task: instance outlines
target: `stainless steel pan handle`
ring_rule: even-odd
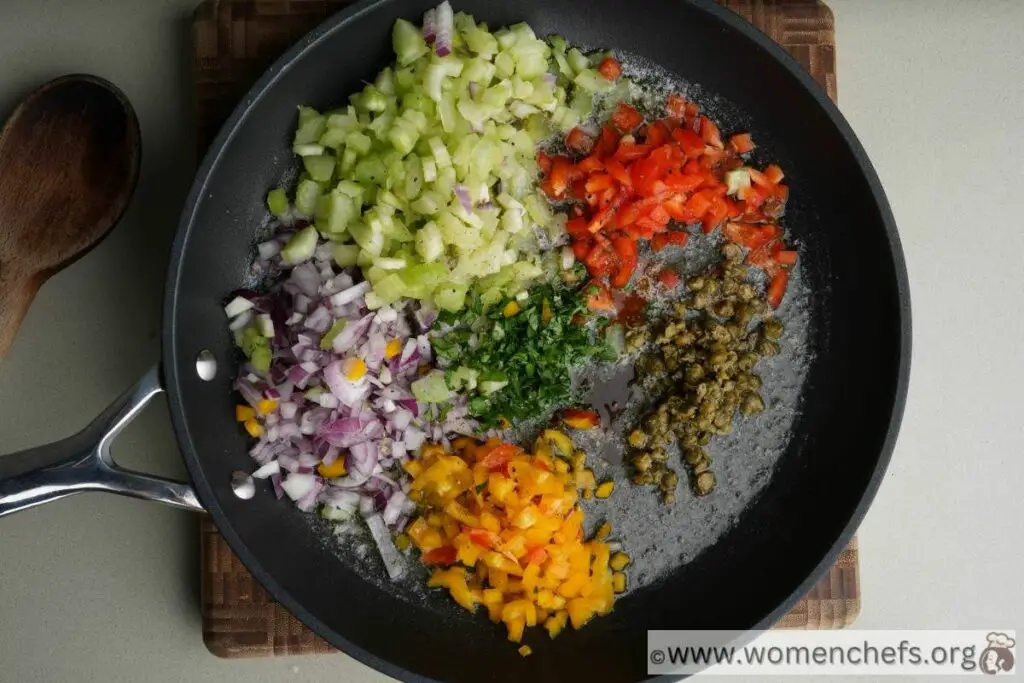
[[[190,485],[123,469],[116,464],[111,455],[110,446],[122,429],[136,417],[153,397],[164,391],[158,367],[154,367],[132,388],[114,402],[84,430],[64,440],[0,457],[0,517],[48,502],[85,491],[104,491],[163,503],[176,507],[196,511],[204,510]]]

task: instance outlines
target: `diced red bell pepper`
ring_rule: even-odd
[[[581,176],[585,176],[604,168],[604,163],[595,153],[588,156],[576,163],[573,169],[573,173]]]
[[[764,175],[767,180],[774,185],[778,185],[783,180],[784,176],[783,170],[777,165],[772,164],[765,168],[763,172]]]
[[[633,107],[626,103],[620,103],[611,117],[611,121],[616,127],[625,132],[631,131],[643,123],[643,116]]]
[[[731,222],[726,224],[723,233],[726,239],[748,249],[755,250],[780,236],[782,231],[776,226],[772,225],[761,226]]]
[[[552,166],[547,178],[543,184],[543,189],[548,196],[555,199],[559,199],[563,198],[568,187],[569,181],[570,169],[571,165],[568,158],[560,155],[552,158]]]
[[[686,202],[685,209],[692,215],[696,217],[701,217],[711,208],[713,201],[713,193],[706,189],[693,193]]]
[[[664,233],[655,234],[651,239],[650,242],[651,249],[655,252],[661,252],[668,244],[667,235],[670,233]]]
[[[588,294],[587,301],[587,305],[590,310],[613,312],[616,310],[615,304],[610,292],[603,283],[596,281],[591,281],[587,287]]]
[[[538,151],[536,157],[537,164],[542,175],[546,175],[550,172],[552,165],[551,157],[543,151]]]
[[[622,68],[620,63],[615,59],[609,56],[604,59],[598,67],[598,72],[607,79],[611,81],[617,80],[622,74]]]
[[[672,219],[681,222],[686,222],[689,216],[685,208],[685,202],[681,196],[674,196],[664,202],[663,207]]]
[[[614,153],[618,146],[619,142],[619,135],[611,125],[604,125],[602,129],[597,141],[594,146],[593,153],[596,157],[603,158],[609,156]]]
[[[666,99],[666,111],[668,116],[680,119],[684,118],[687,102],[681,95],[673,94]]]
[[[610,159],[605,162],[605,169],[607,173],[619,183],[628,187],[632,187],[632,180],[630,175],[622,163],[614,159]]]
[[[620,140],[617,148],[613,156],[613,158],[621,162],[626,163],[645,157],[651,150],[651,146],[644,144],[640,144],[626,140]]]
[[[483,529],[466,529],[467,535],[472,542],[484,547],[494,549],[501,545],[502,539],[497,533]]]
[[[594,142],[592,138],[581,128],[577,126],[571,130],[566,139],[566,146],[579,154],[588,154],[592,149]]]
[[[704,216],[702,230],[706,233],[710,233],[724,221],[728,213],[729,208],[722,196],[716,196],[712,203],[712,205]]]
[[[743,154],[752,151],[755,147],[750,134],[747,133],[733,135],[729,140],[729,148],[737,154]]]
[[[629,281],[637,265],[638,259],[636,243],[631,238],[620,236],[612,237],[612,246],[618,258],[618,265],[610,281],[613,286],[620,288],[625,286]]]
[[[589,231],[587,239],[577,239],[572,242],[571,247],[577,261],[583,261],[589,253],[593,245],[593,241],[589,237]]]
[[[659,146],[664,144],[670,140],[670,132],[667,126],[662,121],[656,121],[647,126],[645,137],[645,143],[655,146]]]
[[[664,179],[666,190],[678,193],[687,193],[692,191],[701,185],[705,180],[707,176],[703,174],[697,175],[688,175],[674,171],[671,171]]]
[[[593,173],[586,181],[585,187],[588,193],[598,193],[606,190],[616,188],[615,180],[609,175],[605,173]]]
[[[796,265],[798,258],[798,252],[791,250],[780,250],[775,256],[776,262],[784,266],[789,266],[791,267]]]
[[[774,274],[768,287],[767,296],[767,300],[772,308],[778,308],[783,298],[788,285],[789,275],[789,271],[785,270],[780,270]]]
[[[585,256],[584,262],[590,274],[595,277],[603,277],[611,273],[616,265],[616,259],[613,251],[605,245],[597,243],[591,249],[589,253]]]
[[[659,283],[668,289],[674,289],[680,284],[681,278],[678,272],[670,268],[666,268],[659,272],[657,279]]]
[[[701,137],[705,143],[713,147],[720,149],[724,147],[722,140],[720,131],[718,127],[712,120],[705,116],[699,117],[700,125],[700,131]]]
[[[566,225],[566,231],[571,237],[577,240],[584,239],[588,239],[590,235],[587,229],[588,221],[582,217],[574,217],[569,219]]]
[[[596,410],[566,409],[561,412],[562,422],[573,429],[586,430],[596,427],[600,424],[600,416]]]
[[[706,144],[700,136],[689,128],[678,128],[671,133],[673,138],[679,145],[681,150],[687,158],[694,159],[700,156],[705,150]]]
[[[524,558],[528,564],[535,564],[539,565],[544,563],[548,557],[547,551],[542,547],[531,548],[525,555]]]
[[[434,549],[422,555],[421,559],[424,564],[433,565],[450,565],[456,563],[457,551],[453,546],[443,546]]]

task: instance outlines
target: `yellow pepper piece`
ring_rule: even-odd
[[[321,476],[330,479],[344,476],[347,472],[344,458],[339,457],[330,464],[322,464],[318,466],[318,471]]]
[[[626,575],[620,572],[613,573],[612,583],[614,591],[617,593],[621,593],[625,591],[626,585]]]
[[[348,380],[353,382],[357,381],[367,374],[367,364],[361,359],[355,358],[347,358],[342,365],[342,370],[345,376]]]
[[[516,301],[510,301],[503,310],[504,317],[508,318],[512,317],[516,315],[520,312],[521,308]]]
[[[385,357],[388,359],[394,358],[400,354],[402,350],[402,344],[401,340],[396,338],[389,341],[385,348]]]
[[[532,649],[527,645],[522,645],[518,651],[521,656],[526,657],[532,654]]]
[[[595,534],[594,540],[598,541],[602,541],[609,537],[612,531],[612,527],[609,522],[605,522],[600,525]]]
[[[609,564],[614,571],[621,571],[630,564],[631,560],[630,556],[628,554],[621,552],[616,552],[611,558]]]
[[[548,632],[550,637],[554,638],[563,630],[568,618],[568,613],[565,611],[560,611],[548,618],[545,624],[545,628]]]
[[[254,419],[249,419],[244,422],[244,426],[249,435],[256,439],[263,434],[263,427]]]
[[[550,429],[546,429],[542,434],[542,438],[555,446],[562,455],[568,457],[573,453],[573,445],[571,440],[565,433],[558,430]]]
[[[594,496],[601,499],[608,498],[614,490],[614,481],[605,481],[596,488]]]
[[[235,419],[239,422],[245,422],[254,419],[256,415],[255,410],[251,407],[244,405],[237,405],[235,411]]]
[[[278,402],[274,400],[266,399],[258,402],[256,408],[260,415],[266,415],[275,411],[278,406]]]

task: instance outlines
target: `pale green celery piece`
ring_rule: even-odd
[[[345,268],[357,265],[357,261],[360,249],[358,245],[354,244],[334,244],[332,251],[332,257],[339,267]]]
[[[347,194],[335,190],[329,196],[329,205],[327,227],[326,231],[335,237],[344,233],[349,223],[359,216],[359,209],[356,205],[356,200]]]
[[[416,76],[413,68],[408,67],[398,69],[395,73],[395,80],[396,88],[400,90],[406,91],[414,87],[416,80]]]
[[[615,87],[615,83],[605,78],[599,72],[588,68],[578,73],[573,80],[576,86],[590,93],[598,93],[610,91]]]
[[[432,370],[428,374],[413,382],[411,386],[413,393],[417,400],[426,403],[440,403],[448,401],[451,397],[451,393],[445,381],[445,373],[440,370]]]
[[[314,215],[318,198],[321,192],[321,187],[317,182],[311,179],[305,179],[300,181],[296,189],[295,204],[296,211],[304,216],[311,217]]]
[[[515,73],[515,61],[509,52],[501,52],[494,58],[494,63],[496,71],[496,75],[502,78],[509,78]]]
[[[358,118],[352,113],[345,113],[335,113],[327,117],[326,124],[328,129],[333,130],[338,130],[348,132],[356,132],[359,128]]]
[[[431,262],[438,260],[444,254],[444,242],[439,226],[433,221],[429,221],[416,232],[415,239],[415,244],[416,252],[424,261]]]
[[[403,156],[409,154],[414,148],[419,136],[419,131],[415,125],[409,121],[401,118],[395,121],[387,135],[388,140]]]
[[[577,73],[590,68],[590,62],[586,56],[577,48],[573,48],[568,51],[566,56],[569,64],[573,71]]]
[[[387,271],[399,271],[403,269],[407,266],[407,262],[404,258],[392,257],[380,257],[375,260],[374,267]]]
[[[328,127],[324,134],[319,138],[318,144],[326,148],[332,149],[336,151],[343,147],[347,138],[351,134],[347,131],[340,128],[332,128]]]
[[[347,325],[347,321],[343,319],[340,319],[330,328],[320,341],[320,348],[323,350],[328,351],[332,349],[333,340],[340,334]]]
[[[394,73],[391,67],[386,67],[380,71],[374,83],[378,90],[387,95],[396,95],[394,76]]]
[[[410,265],[402,269],[399,274],[405,284],[410,287],[426,287],[430,289],[446,281],[450,274],[446,265],[442,263],[421,263],[423,264]]]
[[[402,189],[402,195],[405,200],[410,201],[418,197],[423,187],[423,169],[421,159],[414,155],[407,158],[405,162],[405,172],[404,183]]]
[[[268,209],[274,215],[279,217],[285,215],[289,209],[289,204],[286,191],[282,187],[278,187],[268,192],[267,203]]]
[[[357,256],[356,265],[362,268],[367,268],[371,266],[375,257],[374,255],[361,249],[360,249]]]
[[[404,283],[398,274],[393,272],[389,272],[386,276],[375,282],[373,288],[374,293],[382,299],[386,303],[391,303],[403,297],[407,289]]]
[[[429,216],[435,215],[440,211],[441,205],[436,199],[432,192],[426,192],[421,196],[410,204],[411,209],[420,215]]]
[[[376,257],[380,255],[383,249],[385,236],[380,232],[372,230],[366,223],[360,222],[349,224],[348,230],[357,244],[366,252]]]
[[[495,37],[501,50],[507,50],[514,46],[519,41],[519,36],[506,28],[503,28],[494,33]]]
[[[359,205],[357,208],[361,208],[366,190],[358,184],[349,180],[342,180],[337,183],[333,191],[348,195],[357,201]]]
[[[310,143],[308,144],[293,145],[293,153],[301,157],[321,155],[325,152],[324,146],[319,144]]]
[[[431,152],[438,169],[442,169],[451,166],[451,158],[443,141],[438,137],[431,137],[429,141]]]
[[[326,118],[310,107],[299,106],[299,121],[295,136],[293,141],[293,145],[304,145],[317,142],[324,131],[326,127]]]
[[[435,303],[442,309],[452,311],[459,311],[464,307],[467,290],[468,289],[465,285],[451,284],[439,286],[434,295]]]
[[[553,34],[548,38],[548,42],[556,53],[560,53],[564,54],[568,48],[568,44],[565,38],[557,34]]]
[[[477,385],[477,379],[481,373],[465,366],[460,366],[450,374],[449,388],[455,391],[460,391],[464,389],[468,391],[473,391]]]
[[[358,156],[356,152],[349,147],[346,147],[339,163],[339,168],[342,173],[348,173],[352,171],[356,164]]]
[[[359,155],[365,155],[370,152],[372,145],[372,141],[369,136],[359,132],[353,132],[346,138],[346,149],[351,149]]]
[[[444,94],[438,102],[438,115],[441,121],[442,129],[445,133],[451,133],[455,130],[458,119],[458,112],[457,112],[453,95],[449,92]]]
[[[392,33],[392,45],[400,65],[407,66],[426,53],[429,49],[424,40],[421,30],[408,21],[400,18],[395,21]]]
[[[312,257],[317,244],[318,234],[315,226],[307,226],[292,236],[284,246],[281,251],[282,261],[287,265],[295,265]]]
[[[481,303],[486,307],[492,306],[500,301],[504,296],[501,289],[493,288],[485,291],[481,296]]]
[[[437,177],[437,169],[436,162],[431,158],[423,157],[422,161],[423,173],[423,181],[429,183],[433,183]]]
[[[491,59],[498,50],[498,44],[494,36],[486,31],[477,28],[462,32],[467,46],[470,50],[475,53],[480,57],[486,59]]]
[[[303,392],[305,398],[312,401],[316,401],[317,397],[326,391],[325,387],[321,386],[310,387],[310,388]]]
[[[385,225],[384,235],[397,243],[408,243],[414,241],[414,236],[401,219],[396,216],[391,218],[390,222]]]
[[[316,156],[307,156],[303,157],[303,164],[306,171],[312,179],[320,183],[326,183],[331,180],[335,166],[335,160],[332,156],[326,155],[318,155]]]
[[[515,78],[512,81],[513,91],[512,96],[520,99],[528,97],[533,94],[535,88],[531,81]]]
[[[446,72],[444,66],[437,64],[431,64],[426,70],[424,77],[424,90],[429,97],[436,102],[440,102],[443,94],[442,89],[446,76]]]
[[[385,180],[387,169],[382,160],[378,158],[373,157],[361,160],[356,165],[354,171],[355,178],[358,182],[379,185]]]

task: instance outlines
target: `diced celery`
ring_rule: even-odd
[[[392,33],[392,45],[398,59],[399,64],[403,66],[410,64],[423,55],[427,53],[428,49],[420,29],[408,21],[400,18],[395,21]]]
[[[357,159],[357,153],[352,149],[347,146],[342,155],[341,161],[339,163],[339,168],[341,173],[349,173],[354,169]]]
[[[438,287],[434,294],[435,303],[442,309],[452,311],[460,311],[464,306],[468,287],[463,285],[451,284]]]
[[[293,141],[293,145],[304,145],[317,142],[323,133],[326,126],[326,118],[310,107],[299,106],[299,124]]]
[[[537,223],[541,225],[546,225],[552,218],[550,207],[545,200],[535,194],[531,194],[524,198],[523,203],[530,217]]]
[[[308,217],[313,217],[316,207],[317,199],[321,192],[321,188],[317,182],[307,178],[299,183],[296,190],[295,201],[295,207],[297,212]]]
[[[328,130],[338,130],[350,132],[358,131],[359,123],[357,118],[354,114],[346,112],[333,114],[327,117],[326,123]]]
[[[437,137],[429,138],[429,146],[435,162],[439,170],[451,166],[451,158],[443,141]]]
[[[311,144],[297,144],[293,146],[293,153],[301,157],[320,155],[324,153],[325,149],[323,145],[310,143]]]
[[[440,102],[442,98],[442,89],[446,74],[444,67],[439,64],[432,64],[426,68],[424,79],[424,88],[427,95],[436,102]]]
[[[276,216],[283,216],[288,212],[289,204],[286,191],[282,187],[278,187],[268,193],[267,201],[267,205],[270,212]]]
[[[335,186],[334,191],[347,195],[358,201],[359,206],[356,208],[360,208],[363,202],[365,191],[363,187],[349,180],[342,180]]]
[[[515,61],[509,52],[501,52],[495,58],[494,63],[496,71],[496,75],[502,78],[509,78],[515,73]]]
[[[370,158],[359,161],[356,165],[354,171],[354,175],[357,181],[367,183],[379,184],[383,182],[386,176],[387,168],[381,159],[377,158]]]
[[[319,155],[315,156],[307,156],[303,157],[303,164],[307,172],[312,179],[321,183],[326,183],[330,181],[334,171],[335,165],[335,160],[332,156],[326,155]]]
[[[567,52],[566,57],[569,64],[573,71],[577,73],[590,68],[590,61],[578,48],[572,48]]]
[[[431,288],[446,281],[450,274],[446,265],[442,263],[424,263],[403,268],[399,274],[405,284],[410,287],[425,286],[423,287]]]
[[[317,245],[318,234],[315,226],[308,226],[292,236],[284,246],[281,251],[282,261],[287,265],[295,265],[312,257]]]
[[[348,224],[359,216],[359,210],[353,198],[336,190],[329,195],[329,205],[326,232],[332,235],[339,235],[344,233]]]
[[[404,269],[407,264],[406,260],[402,258],[390,257],[382,257],[375,259],[374,264],[375,267],[391,271]]]
[[[357,222],[349,225],[348,230],[357,244],[366,252],[375,256],[379,256],[383,250],[384,244],[384,237],[383,233],[372,229],[365,223]]]
[[[574,77],[574,83],[583,90],[592,93],[606,92],[615,87],[615,83],[605,78],[598,72],[589,68],[581,71]]]
[[[389,95],[395,95],[395,90],[394,73],[390,67],[385,67],[378,75],[374,85],[383,93]]]
[[[445,373],[440,370],[433,370],[426,375],[411,384],[411,388],[416,399],[424,403],[441,403],[450,400],[451,394],[445,380]],[[458,306],[448,310],[458,310],[462,308],[461,302]]]
[[[443,241],[447,244],[453,245],[460,250],[474,250],[482,244],[482,238],[479,232],[461,221],[452,214],[445,212],[438,217],[437,222]]]
[[[477,385],[477,379],[480,373],[477,371],[464,366],[460,366],[450,374],[449,387],[455,391],[466,390],[471,391],[475,389]]]
[[[422,196],[410,204],[410,208],[419,214],[426,216],[436,215],[440,211],[442,204],[432,192],[424,192]]]
[[[467,31],[463,31],[462,34],[468,48],[482,58],[487,59],[491,59],[498,50],[498,44],[493,35],[484,30],[476,28]]]
[[[419,196],[423,186],[423,172],[422,163],[419,157],[412,156],[406,159],[404,184],[402,191],[406,200],[412,200]]]
[[[409,154],[414,148],[419,136],[419,132],[414,124],[404,119],[397,119],[386,137],[392,144],[403,156]]]
[[[340,319],[325,333],[320,342],[320,348],[323,350],[328,351],[332,349],[333,340],[343,331],[346,326],[348,321],[344,319]]]
[[[352,244],[335,244],[332,249],[332,255],[336,264],[343,268],[357,265],[357,260],[360,249],[358,245]]]
[[[369,153],[372,145],[372,141],[369,136],[358,132],[353,132],[346,139],[346,148],[354,150],[358,155],[365,155]]]
[[[430,221],[420,228],[417,232],[415,238],[416,251],[424,261],[431,262],[435,261],[443,255],[444,251],[444,244],[441,232],[436,222]]]
[[[397,273],[390,272],[387,276],[381,279],[374,284],[373,291],[378,296],[386,303],[390,303],[402,298],[405,294],[407,287]]]

